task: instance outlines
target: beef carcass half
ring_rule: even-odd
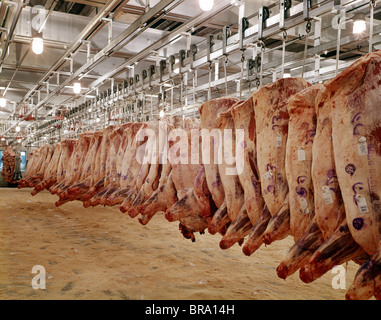
[[[77,180],[73,185],[68,187],[64,192],[60,194],[60,198],[62,199],[62,203],[69,201],[73,201],[81,198],[89,189],[91,185],[92,177],[92,168],[94,168],[93,162],[96,157],[96,153],[98,149],[103,136],[101,131],[97,132],[88,132],[87,138],[90,139],[88,150],[84,159],[81,171],[78,182]]]
[[[167,149],[167,145],[166,140],[168,136],[167,131],[167,121],[158,121],[156,125],[155,130],[150,133],[155,136],[147,138],[152,140],[153,144],[148,142],[145,155],[146,161],[149,161],[149,171],[137,195],[127,213],[132,217],[136,217],[140,212],[140,207],[151,197],[153,193],[158,187],[161,179],[167,179],[171,168],[170,164],[166,163]]]
[[[362,253],[361,248],[356,244],[351,235],[346,223],[345,214],[341,192],[337,177],[332,142],[332,125],[330,101],[324,86],[324,88],[317,96],[315,105],[317,117],[317,124],[312,153],[313,158],[312,163],[312,178],[314,190],[314,199],[315,213],[314,220],[304,236],[291,248],[287,257],[280,265],[276,271],[281,278],[285,278],[293,272],[304,263],[300,271],[300,278],[305,282],[310,282],[320,277],[332,268],[334,265],[346,262]]]
[[[252,97],[244,102],[236,104],[231,110],[234,122],[235,129],[240,129],[244,131],[244,141],[242,146],[238,146],[238,148],[243,148],[243,153],[244,157],[243,162],[243,170],[238,173],[239,179],[244,192],[244,201],[248,216],[253,225],[257,222],[262,213],[264,205],[264,201],[262,196],[258,169],[257,164],[256,143],[255,118]]]
[[[360,244],[368,254],[372,254],[377,250],[380,239],[381,223],[381,180],[377,178],[381,176],[381,114],[379,108],[381,101],[380,89],[381,81],[381,52],[375,52],[360,59],[334,79],[326,84],[328,94],[330,98],[332,107],[332,135],[337,174],[342,193],[349,228],[356,242]]]
[[[53,146],[49,145],[45,145],[40,148],[38,152],[33,156],[33,163],[30,163],[32,167],[28,174],[24,176],[24,178],[19,181],[18,188],[26,187],[33,188],[38,184],[44,179],[45,172],[50,161],[51,157],[53,153]]]
[[[43,190],[50,188],[56,181],[57,173],[57,169],[59,161],[61,154],[61,142],[55,144],[53,154],[47,166],[44,179],[38,184],[34,187],[34,189],[31,193],[33,196],[37,194]]]
[[[287,165],[286,169],[290,192],[291,229],[295,239],[295,243],[290,249],[286,257],[277,268],[277,273],[279,277],[284,279],[293,273],[307,262],[318,248],[323,244],[324,240],[328,239],[336,229],[344,217],[340,190],[337,181],[331,138],[331,130],[330,109],[324,85],[318,84],[301,91],[289,100],[290,120],[289,139],[287,143]],[[308,217],[311,212],[315,213],[312,220]],[[304,214],[305,210],[309,211]]]
[[[286,176],[289,189],[290,223],[291,234],[293,235],[295,242],[303,235],[314,216],[314,192],[311,173],[312,157],[312,148],[316,130],[315,97],[325,86],[318,84],[302,91],[296,94],[289,99],[287,105],[289,116],[289,125],[286,149]]]
[[[240,101],[235,98],[228,98],[220,98],[211,100],[204,103],[199,109],[202,129],[202,133],[206,133],[202,137],[202,145],[203,159],[207,183],[214,202],[218,208],[222,207],[225,200],[225,195],[218,168],[218,148],[219,140],[218,142],[219,135],[217,130],[213,132],[214,129],[218,129],[216,121],[218,114],[226,111],[232,107],[236,103]],[[213,143],[210,143],[210,137],[213,137]],[[215,230],[216,233],[219,230]],[[208,146],[210,147],[208,151]]]
[[[381,83],[381,51],[376,51],[361,58],[332,80],[326,84],[327,91],[331,100],[332,112],[332,135],[337,174],[343,197],[346,215],[349,229],[355,241],[370,255],[377,254],[381,238],[381,182],[379,178],[381,174],[381,114],[379,108],[381,101],[380,87]],[[381,269],[378,267],[378,274],[381,273]],[[377,277],[377,272],[372,274]]]
[[[145,141],[139,146],[136,158],[140,168],[138,173],[134,182],[130,187],[130,189],[125,199],[121,205],[120,209],[123,213],[128,212],[131,217],[135,217],[140,213],[137,211],[132,209],[132,206],[139,192],[143,185],[147,182],[146,179],[149,173],[152,162],[158,162],[158,157],[160,153],[156,139],[159,135],[159,121],[152,121],[144,124],[141,128],[137,134],[135,139],[139,142],[140,141]]]
[[[106,205],[108,196],[116,190],[115,185],[117,178],[118,164],[121,160],[120,148],[122,144],[124,138],[123,136],[127,127],[129,127],[129,124],[124,124],[126,125],[116,126],[110,134],[108,138],[108,143],[111,145],[108,149],[108,154],[106,158],[105,174],[103,182],[103,188],[87,201],[85,205],[96,206],[100,204]],[[87,198],[91,195],[89,194]]]
[[[208,228],[209,231],[212,235],[225,229],[229,221],[227,210],[227,205],[225,199],[225,192],[221,180],[218,163],[222,157],[219,147],[220,132],[216,120],[219,113],[227,111],[235,104],[241,100],[229,97],[210,100],[199,107],[202,131],[201,129],[202,141],[202,161],[205,171],[206,182],[214,203],[218,209],[214,214]]]
[[[245,136],[245,130],[236,128],[232,114],[232,109],[246,104],[252,107],[251,99],[247,102],[241,101],[236,103],[228,110],[219,114],[217,120],[217,124],[222,136],[222,140],[219,146],[221,149],[222,158],[218,165],[219,172],[224,190],[225,194],[225,200],[229,222],[229,225],[220,242],[221,249],[227,249],[237,242],[241,242],[246,235],[250,232],[252,225],[245,205],[244,190],[241,184],[240,177],[244,171],[244,167],[249,165],[249,162],[245,162],[244,151],[244,145],[249,138],[248,136]]]
[[[1,172],[2,178],[3,176],[4,181],[11,183],[15,182],[14,181],[15,168],[16,158],[16,154],[12,149],[12,147],[7,147],[3,154],[2,160],[3,164],[3,168]]]
[[[378,301],[381,299],[380,291],[381,287],[381,240],[377,249],[374,253],[371,258],[364,263],[357,272],[354,280],[346,295],[347,300],[360,300],[370,299],[374,295]]]
[[[55,204],[57,207],[69,201],[76,200],[78,196],[72,191],[71,187],[80,181],[81,176],[83,173],[83,166],[90,146],[92,133],[86,133],[88,132],[79,134],[78,142],[75,149],[73,151],[72,158],[70,163],[71,165],[66,172],[66,184],[58,189],[57,195],[59,196],[59,200]]]
[[[125,199],[128,195],[130,188],[134,186],[136,180],[140,170],[141,164],[137,161],[137,157],[142,157],[142,155],[137,155],[138,151],[142,152],[142,148],[138,148],[145,142],[143,141],[138,141],[135,139],[137,134],[142,127],[144,123],[133,123],[126,128],[124,133],[128,138],[120,169],[120,173],[117,174],[119,180],[118,184],[120,188],[108,196],[107,201],[107,205],[111,206],[118,205],[122,204]]]
[[[59,192],[60,188],[64,186],[65,184],[66,173],[70,165],[74,158],[73,155],[74,150],[77,143],[77,140],[73,139],[64,139],[61,143],[61,154],[57,168],[57,175],[56,173],[57,178],[55,183],[49,188],[50,193],[52,194],[56,194]]]
[[[139,170],[127,196],[120,207],[121,212],[128,212],[131,217],[136,217],[140,212],[144,215],[138,220],[145,225],[157,212],[151,205],[158,201],[165,206],[166,200],[159,201],[162,191],[171,171],[171,165],[168,161],[168,147],[167,145],[168,133],[176,127],[180,127],[182,118],[178,117],[166,117],[160,121],[153,122],[147,127],[143,127],[137,135],[138,139],[144,141],[139,148],[141,154],[136,153],[136,159],[134,159],[136,166]],[[177,201],[168,194],[169,198],[167,200]],[[168,187],[173,186],[170,182]],[[169,189],[165,189],[172,193]]]
[[[289,200],[288,199],[288,186],[286,178],[285,165],[285,157],[288,132],[288,125],[289,117],[287,109],[287,102],[290,97],[308,87],[309,85],[305,80],[297,78],[287,78],[278,80],[273,84],[264,86],[253,95],[253,99],[256,129],[258,170],[260,175],[262,193],[265,203],[272,217],[263,235],[263,240],[267,245],[275,240],[283,238],[289,234],[290,228]]]
[[[87,191],[81,198],[83,202],[83,206],[86,208],[92,205],[90,199],[94,197],[97,193],[105,187],[106,171],[107,173],[109,155],[111,147],[111,139],[109,139],[113,136],[113,132],[118,127],[114,125],[106,128],[102,130],[102,139],[97,150],[93,168],[92,166],[91,182],[90,183],[91,187]],[[76,181],[77,183],[81,180],[77,177]],[[85,162],[86,157],[85,155],[84,160]],[[76,197],[77,195],[73,196]]]
[[[34,168],[40,153],[40,148],[38,148],[29,153],[29,159],[27,163],[25,172],[24,173],[24,177],[18,181],[18,189],[20,189],[24,187],[26,187],[26,178],[33,174]]]
[[[174,135],[170,139],[168,152],[169,160],[172,165],[172,177],[173,185],[176,191],[177,202],[166,210],[166,218],[170,221],[179,221],[179,228],[185,238],[195,241],[194,233],[197,232],[203,233],[208,226],[208,222],[205,217],[201,215],[201,211],[206,209],[201,209],[202,203],[199,203],[194,195],[195,183],[200,176],[200,172],[202,172],[201,153],[194,154],[192,149],[194,141],[192,141],[192,129],[200,133],[200,121],[196,119],[184,119],[183,122],[182,130],[174,131]],[[179,140],[175,137],[179,136]]]

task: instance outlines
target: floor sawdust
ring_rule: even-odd
[[[0,188],[0,299],[156,299],[241,299],[344,299],[346,290],[332,288],[331,282],[334,276],[331,272],[311,284],[304,284],[296,273],[285,281],[278,278],[275,270],[293,242],[291,237],[262,248],[250,257],[245,256],[238,245],[224,251],[219,248],[220,235],[198,234],[194,243],[183,238],[175,222],[169,223],[162,214],[157,214],[147,226],[142,226],[138,221],[122,213],[115,207],[99,207],[85,209],[78,200],[56,208],[54,203],[58,198],[45,191],[33,197],[30,193],[31,189]],[[46,290],[33,290],[31,283],[33,277],[32,268],[36,265],[43,265],[46,271]],[[346,265],[347,271],[346,280],[349,287],[358,268],[352,261]]]

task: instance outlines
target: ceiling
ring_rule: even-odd
[[[136,63],[120,70],[120,66],[132,61],[142,50],[154,45],[175,31],[184,28],[190,35],[191,43],[196,44],[201,48],[205,47],[207,38],[211,33],[218,39],[224,26],[229,26],[234,34],[238,31],[239,8],[228,0],[228,5],[222,6],[223,0],[215,0],[215,7],[221,6],[221,10],[210,12],[208,19],[196,20],[203,12],[200,8],[197,0],[177,0],[173,1],[143,0],[120,1],[106,0],[51,0],[9,1],[1,1],[0,12],[0,94],[6,97],[8,105],[0,109],[0,137],[2,131],[14,139],[27,136],[30,132],[29,127],[37,128],[59,114],[59,110],[94,98],[96,94],[119,84],[132,75],[139,74],[157,61],[158,57],[167,58],[172,54],[177,55],[179,50],[187,47],[188,36],[182,36],[156,47],[152,54],[147,54]],[[280,11],[275,0],[245,0],[244,16],[249,18],[250,26],[258,22],[256,14],[261,6],[270,6],[270,16]],[[289,39],[294,39],[293,43],[286,48],[289,54],[303,52],[305,41],[298,37],[306,31],[304,25],[294,27],[287,31]],[[322,16],[322,34],[320,39],[322,43],[334,41],[338,32],[331,27],[335,13]],[[366,49],[356,46],[342,47],[341,60],[352,59],[366,53]],[[40,55],[35,55],[31,49],[32,38],[38,33],[39,29],[44,40],[44,52]],[[138,21],[145,21],[109,52],[105,53],[104,48],[135,25]],[[230,55],[228,74],[239,73],[241,53]],[[266,47],[270,49],[281,45],[281,33],[265,40]],[[79,96],[73,93],[72,83],[80,77],[83,95]],[[282,51],[278,48],[267,55],[265,60],[279,59]],[[322,65],[332,65],[336,52],[325,52],[326,61]],[[208,83],[208,69],[204,67],[199,70],[201,82]],[[381,14],[377,6],[375,16],[375,26],[380,24]],[[166,3],[165,10],[158,10],[156,14],[149,15],[153,10]],[[74,79],[73,75],[86,65],[90,66]],[[342,38],[352,33],[349,27],[342,31]],[[25,119],[23,118],[36,106],[40,106]],[[13,129],[17,123],[21,128],[21,132],[17,132]],[[313,47],[314,41],[312,37],[308,43],[308,47]],[[352,0],[343,0],[346,4],[359,2]],[[112,78],[104,78],[114,70],[120,71],[112,73]],[[293,6],[301,1],[293,0]],[[368,12],[369,8],[363,7],[364,11]],[[312,0],[316,3],[325,1]],[[192,25],[193,20],[198,22]]]

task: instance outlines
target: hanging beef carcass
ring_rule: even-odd
[[[361,233],[355,233],[365,227],[374,226],[380,214],[377,208],[377,200],[371,204],[372,211],[367,215],[360,211],[361,207],[356,201],[356,192],[360,191],[372,199],[377,192],[372,192],[378,188],[370,183],[379,172],[380,167],[372,160],[372,156],[377,156],[377,151],[371,148],[380,144],[378,136],[373,134],[375,129],[380,125],[380,121],[377,117],[377,100],[380,96],[374,83],[380,82],[380,53],[374,53],[359,60],[343,72],[345,79],[340,75],[326,84],[329,102],[331,106],[333,147],[338,179],[343,197],[346,216],[342,224],[332,235],[314,254],[308,263],[301,270],[300,276],[303,281],[310,282],[337,264],[345,262],[351,259],[360,264],[365,263],[359,271],[347,297],[352,298],[366,298],[370,288],[364,288],[363,284],[367,282],[377,295],[377,287],[374,283],[377,278],[377,263],[369,263],[369,261],[376,261],[377,251],[379,247],[376,234],[380,232],[379,226]],[[371,144],[366,146],[357,144],[357,149],[349,148],[350,142],[356,140],[359,130],[367,135]],[[369,183],[367,188],[356,188],[350,182],[353,175],[358,179],[363,179]],[[374,251],[373,255],[368,262],[363,262],[368,259],[373,245]],[[365,282],[360,278],[372,275],[373,279],[369,278]],[[363,224],[363,217],[368,218],[367,224]],[[374,168],[375,172],[368,171],[370,166]],[[333,99],[337,92],[341,94]],[[364,100],[358,101],[359,95]],[[338,149],[342,152],[339,157]],[[343,149],[343,145],[349,149]],[[361,158],[362,152],[365,157]],[[356,216],[356,206],[358,211]]]
[[[319,84],[308,88],[290,98],[287,105],[289,116],[289,126],[286,149],[286,174],[289,190],[290,222],[290,229],[295,241],[295,242],[303,235],[314,216],[314,198],[312,178],[311,174],[312,158],[312,149],[316,128],[315,99],[317,95],[323,86]]]
[[[12,149],[12,147],[7,147],[3,154],[2,160],[3,166],[3,170],[2,168],[1,174],[4,180],[5,181],[11,183],[15,182],[14,179],[15,170],[16,162],[16,154]]]
[[[363,263],[359,270],[357,272],[354,280],[346,295],[346,299],[349,300],[369,299],[374,295],[377,300],[381,300],[381,240],[378,247],[378,248],[370,258],[370,259]]]
[[[61,200],[61,204],[71,201],[76,200],[80,198],[89,190],[91,182],[93,164],[96,153],[99,147],[100,143],[102,139],[102,132],[88,132],[86,135],[87,139],[90,139],[88,150],[83,161],[82,168],[80,171],[79,181],[74,182],[73,185],[69,186],[65,191],[59,194]]]
[[[45,172],[50,162],[51,157],[54,151],[53,146],[49,145],[45,145],[40,148],[38,153],[33,156],[33,163],[31,163],[31,168],[28,174],[25,174],[24,178],[19,181],[18,188],[26,187],[33,188],[43,180],[45,176]]]
[[[177,192],[176,188],[185,189],[181,186],[187,185],[186,189],[200,190],[193,184],[199,171],[201,162],[199,158],[195,159],[195,165],[190,172],[190,176],[185,177],[186,181],[181,183],[184,168],[179,167],[181,164],[176,165],[174,170],[173,164],[168,158],[168,154],[173,154],[174,148],[181,146],[179,140],[175,145],[175,141],[171,141],[176,137],[176,132],[178,129],[180,133],[186,133],[188,139],[185,139],[185,134],[183,138],[183,145],[187,140],[187,146],[191,148],[192,140],[192,129],[197,131],[195,137],[199,142],[199,122],[197,121],[188,119],[184,122],[181,116],[164,118],[166,122],[167,134],[161,138],[163,145],[163,155],[166,160],[164,164],[158,186],[149,199],[139,206],[140,215],[139,222],[146,225],[158,211],[165,211],[173,206],[179,200],[183,203],[178,203],[172,210],[172,212],[167,212],[167,219],[170,221],[180,220],[180,216],[176,214],[182,211],[182,206],[187,206],[189,202],[195,203],[193,196],[196,196],[197,192],[193,194],[191,190],[188,194],[181,194],[182,199],[178,198]],[[193,162],[191,149],[187,150],[187,161],[191,167]],[[185,210],[184,215],[187,215],[189,212]],[[196,174],[194,177],[192,172]],[[171,133],[174,134],[173,138]]]
[[[228,97],[226,98],[220,98],[211,100],[204,103],[199,109],[201,121],[201,127],[206,130],[201,132],[207,133],[201,138],[203,139],[202,144],[203,148],[209,145],[209,141],[203,141],[208,138],[208,134],[213,137],[212,143],[210,146],[210,154],[206,153],[206,149],[201,151],[205,153],[203,156],[203,161],[205,168],[207,182],[214,201],[218,208],[220,207],[225,200],[225,192],[222,185],[218,167],[218,152],[215,153],[219,146],[220,141],[218,140],[219,136],[218,134],[214,134],[213,130],[218,129],[217,120],[217,115],[228,110],[240,100]]]
[[[197,178],[202,168],[201,162],[199,158],[194,159],[194,151],[192,148],[192,134],[194,129],[196,140],[199,136],[200,122],[196,119],[182,119],[182,117],[170,117],[165,119],[167,130],[163,144],[161,158],[165,159],[162,172],[165,174],[160,177],[158,188],[153,191],[152,195],[143,205],[139,205],[137,210],[142,214],[139,220],[142,224],[147,224],[156,212],[161,211],[166,211],[166,218],[170,221],[180,221],[179,228],[185,237],[194,240],[194,232],[203,232],[207,225],[205,218],[200,213],[206,211],[197,200],[195,189]]]
[[[71,166],[69,166],[66,172],[66,184],[58,189],[56,194],[59,196],[59,200],[55,204],[57,207],[69,201],[76,200],[76,193],[73,197],[70,191],[71,191],[71,187],[80,181],[84,166],[85,162],[90,146],[92,138],[92,133],[85,132],[80,134],[76,146],[75,150],[73,150],[72,157]]]
[[[49,189],[52,194],[62,195],[67,189],[77,182],[79,177],[81,173],[80,168],[84,157],[87,152],[89,141],[85,134],[80,134],[79,139],[75,141],[74,145],[70,145],[69,151],[70,157],[67,162],[63,164],[62,172],[64,177],[61,182],[54,185]],[[65,159],[66,157],[69,155],[65,155]]]
[[[288,102],[289,122],[289,130],[286,151],[286,172],[289,189],[290,217],[291,232],[294,237],[295,243],[290,249],[286,257],[277,268],[277,275],[284,279],[302,266],[310,258],[313,253],[323,242],[323,236],[316,221],[319,214],[327,218],[336,228],[338,224],[334,222],[329,210],[331,208],[335,208],[333,199],[341,199],[330,193],[337,189],[337,179],[333,179],[334,165],[331,143],[329,139],[331,135],[330,128],[322,111],[329,111],[329,106],[319,112],[319,120],[317,120],[316,109],[317,104],[322,105],[319,99],[324,99],[325,86],[320,83],[304,90],[290,98]],[[331,200],[324,207],[322,204],[321,189],[323,185]],[[320,152],[323,143],[327,152]],[[330,180],[323,172],[329,172]],[[315,169],[313,174],[312,165]],[[315,206],[317,210],[315,217]],[[337,216],[337,212],[333,213]]]
[[[349,227],[354,238],[364,249],[368,254],[372,254],[377,250],[380,238],[381,214],[381,180],[377,178],[381,176],[381,114],[379,108],[381,101],[380,89],[381,79],[381,52],[375,52],[364,57],[345,70],[338,76],[326,84],[332,107],[332,135],[337,174],[342,193]]]
[[[337,174],[343,197],[346,215],[349,229],[355,241],[370,255],[376,255],[380,249],[381,231],[381,182],[379,178],[381,174],[381,114],[379,108],[381,101],[381,52],[379,51],[367,55],[357,61],[335,78],[326,84],[328,94],[330,98],[332,107],[332,135]],[[373,273],[374,278],[381,273],[381,269],[378,267],[378,272]],[[353,291],[356,287],[357,279],[355,279]],[[362,298],[360,293],[357,298]]]
[[[297,227],[297,214],[306,217],[304,213],[299,210],[301,203],[306,210],[315,212],[314,219],[307,231],[290,249],[286,257],[277,268],[277,273],[279,277],[284,279],[293,273],[303,265],[323,242],[323,235],[316,220],[321,221],[324,228],[327,219],[332,225],[332,218],[337,215],[337,207],[341,208],[341,197],[335,173],[335,167],[331,139],[331,122],[329,116],[329,105],[324,102],[326,98],[324,85],[319,84],[308,88],[290,98],[288,105],[290,116],[290,133],[287,148],[286,158],[288,163],[287,177],[290,188],[290,202],[291,216],[294,212],[293,224]],[[328,195],[329,201],[325,203],[321,193],[322,187]],[[298,183],[302,175],[302,183],[307,184],[307,188]],[[324,145],[325,153],[319,152]],[[326,232],[328,238],[332,233],[334,229],[330,233]],[[304,174],[298,174],[301,168]],[[300,204],[297,199],[304,199]],[[296,176],[291,175],[296,171]]]
[[[225,194],[225,200],[229,222],[227,230],[220,242],[220,246],[223,250],[229,248],[237,242],[241,242],[246,235],[250,232],[252,225],[245,205],[244,190],[240,180],[240,176],[243,172],[245,166],[249,166],[250,162],[245,162],[244,155],[244,145],[249,138],[243,129],[236,128],[232,114],[232,110],[237,107],[247,104],[252,107],[251,99],[247,102],[242,101],[238,102],[226,111],[219,114],[217,120],[218,129],[220,130],[222,140],[219,146],[221,149],[222,159],[218,164],[218,168]]]
[[[243,149],[243,168],[238,174],[239,179],[244,192],[244,203],[250,220],[253,225],[257,222],[263,211],[264,201],[262,196],[258,169],[257,164],[256,141],[255,122],[255,118],[253,104],[253,99],[250,98],[244,102],[236,104],[231,110],[231,113],[233,117],[235,129],[243,130],[244,134],[244,139],[243,144],[236,147]]]
[[[125,124],[120,126],[115,126],[115,127],[108,137],[107,141],[110,145],[106,159],[105,173],[103,185],[103,189],[102,189],[90,198],[85,206],[89,203],[91,207],[92,206],[96,206],[100,204],[106,205],[108,196],[112,194],[116,189],[115,185],[118,178],[117,174],[119,165],[122,160],[122,154],[124,150],[125,145],[122,143],[125,138],[125,131],[131,124]]]
[[[290,219],[288,197],[288,188],[285,171],[285,157],[288,132],[288,123],[289,117],[287,109],[287,102],[290,97],[308,87],[309,85],[305,80],[296,78],[287,78],[278,80],[274,83],[263,87],[253,94],[253,99],[256,129],[258,170],[260,177],[262,193],[267,209],[262,211],[263,217],[259,220],[260,228],[253,229],[253,233],[249,236],[250,241],[255,244],[250,250],[246,250],[246,253],[252,253],[254,249],[261,245],[261,240],[268,244],[275,240],[283,238],[289,234],[290,230]],[[269,221],[265,231],[262,236],[262,240],[253,237],[258,235],[258,230],[263,229],[265,220],[268,220],[268,211],[272,217]]]
[[[346,222],[344,209],[340,187],[338,183],[332,143],[332,126],[330,101],[324,86],[317,96],[316,101],[317,126],[312,151],[312,178],[314,190],[314,200],[315,216],[306,232],[290,249],[286,257],[281,263],[277,269],[278,276],[284,279],[301,267],[300,278],[307,283],[317,279],[338,264],[344,263],[352,259],[357,262],[364,258],[364,253],[362,249],[354,240],[350,233]]]
[[[213,200],[218,209],[213,216],[212,221],[208,229],[210,233],[215,234],[224,228],[229,221],[226,202],[225,199],[225,192],[222,184],[218,166],[219,157],[219,132],[216,120],[219,113],[227,111],[240,100],[228,97],[215,99],[205,102],[199,109],[200,113],[202,132],[202,144],[203,162],[205,169],[205,173],[207,184]]]
[[[111,206],[118,205],[122,204],[129,192],[131,187],[133,187],[135,183],[140,170],[141,165],[137,159],[144,157],[144,149],[138,148],[145,142],[136,140],[136,136],[139,131],[143,125],[143,123],[131,123],[131,125],[126,128],[124,133],[127,137],[128,140],[126,144],[126,148],[123,156],[119,174],[117,173],[118,184],[119,188],[107,197],[107,205]],[[98,188],[96,184],[95,186],[98,190],[98,192],[102,188]]]
[[[157,122],[152,123],[150,127],[143,127],[136,136],[139,141],[145,141],[138,148],[139,152],[134,150],[134,157],[131,161],[135,167],[136,171],[135,177],[127,194],[120,208],[122,212],[129,212],[130,217],[135,217],[140,213],[143,215],[138,219],[142,224],[146,224],[155,215],[157,211],[152,205],[158,204],[159,206],[163,205],[166,201],[176,201],[173,197],[173,192],[169,191],[172,185],[169,181],[166,191],[168,190],[168,199],[161,199],[164,186],[171,177],[170,175],[171,169],[171,165],[167,160],[167,144],[168,132],[174,128],[180,126],[180,117],[166,117]],[[136,199],[137,195],[140,198]]]
[[[30,176],[34,170],[34,168],[38,158],[41,151],[41,150],[42,149],[38,148],[29,153],[29,160],[28,160],[24,174],[24,177],[18,181],[18,189],[20,189],[24,187],[26,187],[26,178]]]
[[[73,153],[77,144],[77,140],[73,139],[66,139],[61,142],[61,154],[57,168],[57,177],[56,182],[49,188],[50,194],[56,194],[60,191],[58,190],[65,185],[66,172],[69,170],[71,164],[74,160]],[[35,150],[38,151],[39,149]]]
[[[61,148],[62,142],[60,142],[55,144],[53,148],[54,148],[53,154],[47,166],[44,178],[41,182],[34,187],[34,189],[31,193],[32,195],[36,195],[37,194],[43,190],[48,189],[56,182],[57,172],[59,160],[61,156]]]
[[[161,179],[166,180],[171,170],[171,166],[166,160],[168,148],[166,141],[168,134],[168,119],[166,118],[161,121],[157,121],[155,128],[155,131],[151,131],[147,143],[145,155],[144,154],[145,161],[149,161],[149,171],[131,206],[128,210],[128,214],[132,217],[136,217],[140,212],[141,207],[152,195],[154,191],[156,191],[159,186]]]
[[[197,178],[201,179],[200,174],[203,168],[200,160],[201,154],[197,150],[193,150],[193,144],[197,141],[192,141],[192,130],[196,131],[196,139],[198,138],[201,126],[199,119],[184,119],[182,129],[174,131],[169,143],[168,150],[169,161],[171,162],[172,166],[171,174],[174,188],[176,191],[177,202],[166,210],[166,218],[170,221],[179,221],[179,228],[183,235],[193,241],[195,240],[194,233],[197,232],[203,233],[208,226],[208,222],[205,216],[201,215],[201,211],[205,211],[205,208],[200,208],[204,203],[199,203],[194,195],[195,191],[195,182],[197,185]]]
[[[117,126],[113,125],[102,130],[102,139],[96,153],[94,164],[92,168],[92,172],[90,184],[91,186],[86,193],[82,195],[81,199],[85,208],[91,206],[90,199],[101,190],[105,187],[105,180],[108,161],[111,146],[111,142],[110,138]],[[75,180],[79,183],[79,178]]]
[[[139,192],[143,185],[147,182],[146,179],[149,173],[152,162],[158,162],[158,155],[160,154],[160,150],[158,148],[159,143],[156,143],[157,138],[159,135],[159,121],[151,121],[144,124],[140,129],[135,138],[138,141],[145,141],[138,147],[138,151],[136,157],[136,166],[139,167],[139,171],[133,184],[130,185],[130,189],[126,197],[120,207],[120,210],[125,213],[128,212],[131,217],[136,217],[140,213],[132,209],[132,206]]]

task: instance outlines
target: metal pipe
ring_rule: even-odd
[[[24,1],[22,0],[17,0],[17,6],[15,15],[8,32],[0,59],[0,69],[4,61],[5,61],[9,46],[12,40],[16,26],[21,14],[24,5]]]
[[[342,18],[340,15],[339,20],[337,35],[337,39],[336,56],[336,68],[335,73],[336,77],[338,75],[339,63],[340,54],[341,38],[341,32],[342,22]]]
[[[89,63],[85,63],[82,67],[75,72],[70,78],[65,81],[50,94],[49,96],[42,100],[41,104],[46,102],[55,95],[67,85],[69,84],[82,73],[92,68],[96,65],[99,64],[100,60],[105,58],[109,52],[113,51],[119,45],[129,36],[139,29],[142,24],[147,21],[154,16],[164,8],[171,4],[175,0],[169,1],[161,1],[154,7],[145,14],[138,19],[133,23],[123,32],[118,36],[108,45],[97,54],[93,58]],[[102,79],[99,84],[108,78],[113,78],[111,77],[101,77]],[[90,85],[90,89],[98,86],[96,85]],[[40,108],[40,104],[35,107],[35,109]],[[184,0],[178,0],[181,2]]]
[[[376,4],[375,0],[370,0],[370,19],[369,36],[369,52],[370,54],[373,50],[373,41],[374,23],[374,9]]]
[[[109,0],[102,9],[89,23],[82,31],[64,53],[57,61],[45,74],[38,82],[23,98],[20,102],[20,104],[29,98],[31,94],[41,86],[53,73],[58,71],[64,64],[66,59],[79,49],[82,45],[82,40],[88,40],[90,36],[92,36],[95,30],[103,26],[102,18],[107,15],[117,6],[124,2],[119,0]]]
[[[18,104],[18,106],[25,102],[26,100],[48,80],[51,75],[55,73],[62,68],[65,63],[66,59],[78,50],[82,45],[82,40],[87,40],[94,35],[96,30],[104,25],[102,19],[116,8],[127,1],[115,0],[109,0],[102,9],[89,23],[82,31],[73,42],[65,52],[49,70],[45,74],[32,89],[31,88],[28,92],[21,100]],[[19,120],[15,125],[11,126],[7,131],[8,132],[20,122]],[[38,108],[34,108],[27,116],[36,110]],[[2,62],[1,60],[0,65],[1,67]],[[24,1],[20,0],[22,2]]]
[[[54,0],[54,1],[51,6],[43,22],[38,30],[38,33],[41,33],[43,29],[44,28],[46,23],[49,18],[55,7],[58,2],[58,0]]]

